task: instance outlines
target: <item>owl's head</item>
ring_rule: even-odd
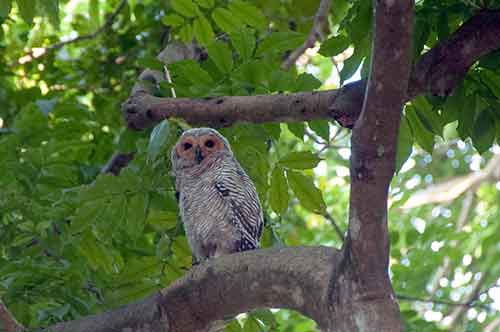
[[[227,154],[233,155],[232,154],[229,143],[226,138],[221,135],[218,131],[210,128],[194,128],[184,132],[172,150],[171,159],[173,168],[177,170],[189,168],[209,164],[215,157]]]

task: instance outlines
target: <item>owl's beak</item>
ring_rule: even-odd
[[[201,148],[198,146],[196,146],[195,149],[195,160],[199,163],[197,164],[201,163],[201,162],[204,158],[202,154]]]

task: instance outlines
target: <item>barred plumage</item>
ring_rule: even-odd
[[[230,253],[254,249],[259,246],[259,240],[262,233],[263,219],[262,211],[255,187],[251,180],[235,158],[226,139],[214,129],[206,128],[197,128],[185,131],[172,151],[172,167],[176,180],[176,189],[179,193],[179,205],[181,217],[184,224],[188,240],[195,260],[199,262],[208,258]]]

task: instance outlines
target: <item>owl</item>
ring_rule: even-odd
[[[184,132],[172,150],[171,157],[173,173],[176,179],[175,183],[181,217],[193,256],[193,265],[210,258],[232,253],[258,248],[263,226],[263,214],[257,193],[254,184],[237,161],[226,138],[217,131],[210,128],[194,128]]]

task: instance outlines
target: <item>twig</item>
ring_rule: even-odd
[[[309,48],[313,47],[315,42],[323,36],[322,29],[327,19],[329,10],[331,5],[331,0],[321,0],[319,7],[314,18],[313,25],[310,32],[308,36],[302,45],[291,53],[283,62],[281,67],[285,70],[289,70],[290,68],[303,53]]]
[[[0,300],[0,321],[2,321],[4,328],[6,332],[19,332],[25,330],[25,328],[19,323],[17,321],[7,308],[1,299]]]
[[[444,300],[432,298],[422,298],[414,296],[407,295],[401,294],[397,294],[396,296],[398,300],[417,302],[430,303],[448,305],[452,306],[456,306],[472,308],[472,307],[481,308],[487,310],[491,310],[490,305],[479,303],[474,302],[476,301],[459,302]]]
[[[344,232],[341,230],[333,216],[327,212],[322,216],[330,222],[338,236],[343,243],[344,240]]]
[[[127,166],[134,157],[134,153],[119,153],[117,152],[112,156],[105,166],[101,169],[101,173],[111,173],[116,176],[118,176],[121,170],[122,169]]]
[[[22,64],[30,62],[35,59],[41,57],[45,55],[51,51],[59,49],[67,45],[85,40],[93,39],[111,27],[119,13],[124,8],[127,3],[127,0],[122,0],[111,14],[107,19],[104,24],[92,33],[78,36],[74,38],[69,39],[65,41],[58,42],[46,47],[38,48],[35,55],[34,50],[29,51],[23,58]]]

